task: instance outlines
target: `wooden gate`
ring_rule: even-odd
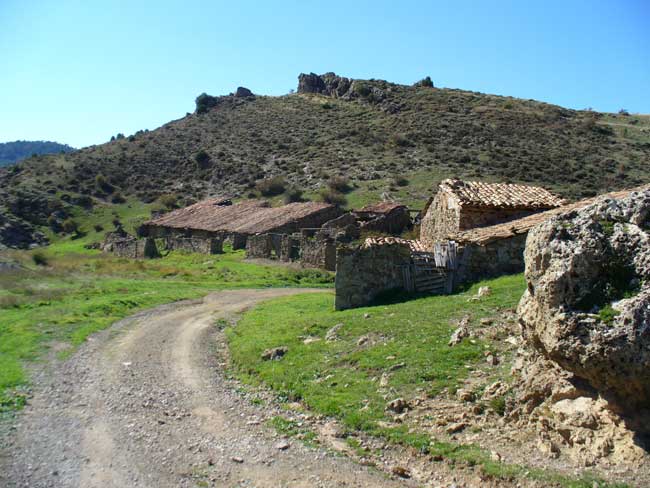
[[[404,287],[407,291],[428,294],[447,294],[452,292],[453,286],[453,276],[457,266],[457,244],[453,241],[449,241],[435,244],[433,253],[425,252],[413,252],[411,257],[412,261],[411,265],[403,266],[402,271]]]

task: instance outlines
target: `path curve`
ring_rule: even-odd
[[[265,299],[318,290],[292,289],[225,291],[211,294],[201,300],[166,305],[134,315],[91,337],[73,357],[35,375],[34,396],[5,439],[0,465],[0,486],[16,487],[149,488],[206,486],[225,487],[402,487],[405,482],[388,479],[382,474],[320,449],[307,448],[295,440],[287,450],[277,449],[278,435],[260,422],[268,412],[267,407],[254,405],[234,390],[232,384],[225,380],[217,349],[224,347],[222,334],[214,325],[217,318],[228,318]]]

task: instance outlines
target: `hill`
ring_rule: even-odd
[[[23,160],[33,155],[53,154],[62,153],[68,153],[76,150],[69,145],[48,141],[13,141],[15,142],[0,143],[0,166],[6,166]]]
[[[300,75],[297,93],[276,97],[254,95],[244,88],[229,96],[213,97],[203,94],[197,98],[197,111],[152,131],[143,131],[71,153],[32,157],[9,169],[0,170],[0,201],[6,201],[4,212],[36,225],[43,225],[54,211],[62,218],[70,204],[91,204],[93,199],[118,202],[129,196],[147,203],[169,193],[178,196],[181,204],[211,195],[226,193],[241,198],[254,195],[258,181],[281,175],[280,190],[296,186],[312,197],[334,176],[350,181],[349,204],[358,205],[387,193],[420,207],[440,179],[453,177],[540,184],[571,198],[590,196],[602,191],[634,186],[650,180],[647,163],[650,159],[650,117],[646,116],[571,110],[540,102],[452,89],[439,89],[424,81],[408,87],[379,80],[350,80],[330,73],[323,75]]]

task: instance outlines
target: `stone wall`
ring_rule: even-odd
[[[394,244],[364,247],[339,247],[336,262],[335,295],[335,309],[340,310],[362,306],[369,303],[382,292],[394,289],[404,289],[404,283],[402,267],[411,263],[411,251],[408,245],[399,243]]]
[[[335,239],[328,236],[318,235],[314,237],[308,237],[301,239],[300,248],[300,260],[303,265],[307,266],[320,268],[332,271],[336,271],[336,266],[337,244]]]
[[[152,238],[138,239],[132,236],[120,238],[112,238],[102,246],[102,251],[112,253],[119,257],[134,259],[151,258],[159,258],[160,256],[155,240]]]
[[[420,240],[426,249],[433,249],[435,242],[445,240],[458,232],[460,221],[459,208],[456,204],[455,200],[444,192],[439,191],[431,202],[422,218],[420,226]]]
[[[223,239],[218,237],[209,238],[187,237],[170,236],[165,239],[165,250],[179,250],[196,253],[207,254],[218,254],[223,252]]]
[[[246,245],[246,258],[256,258],[269,259],[273,257],[273,240],[271,234],[259,234],[248,237]]]
[[[411,218],[407,207],[399,207],[386,214],[380,214],[371,219],[361,223],[361,228],[365,230],[389,234],[398,235],[402,233],[405,230],[411,227]]]
[[[506,239],[497,239],[482,245],[471,243],[464,244],[458,251],[458,268],[455,275],[454,284],[469,283],[482,279],[508,274],[524,272],[524,255],[527,233],[523,233]]]
[[[276,234],[258,234],[253,236],[248,237],[246,245],[246,258],[277,259],[287,262],[292,261],[300,260],[300,244],[301,242],[300,235]]]

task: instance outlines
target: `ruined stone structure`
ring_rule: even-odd
[[[223,239],[220,237],[205,238],[197,237],[189,237],[189,238],[170,235],[165,238],[165,249],[170,251],[174,250],[178,250],[195,253],[206,254],[219,254],[223,252]]]
[[[301,228],[318,227],[342,214],[341,210],[333,205],[317,202],[294,203],[278,207],[271,207],[268,201],[254,200],[233,204],[227,199],[217,198],[202,201],[188,207],[171,212],[144,223],[140,230],[143,235],[154,237],[178,236],[188,238],[218,238],[231,245],[235,249],[244,249],[248,237],[257,234],[288,234],[298,232]]]
[[[447,179],[442,182],[435,197],[429,201],[424,211],[421,226],[420,240],[428,248],[432,248],[435,242],[456,238],[462,231],[494,225],[515,220],[564,205],[565,201],[540,187],[499,183],[495,184]]]
[[[339,248],[337,255],[335,286],[335,309],[340,310],[358,307],[366,305],[383,292],[398,289],[404,289],[404,279],[402,267],[411,265],[411,249],[407,243],[395,242],[389,244]]]
[[[336,266],[337,244],[340,241],[335,230],[328,229],[316,230],[305,229],[301,232],[300,243],[300,261],[303,265],[325,269],[331,271],[336,271]]]
[[[398,235],[412,226],[409,210],[406,206],[396,202],[382,202],[366,206],[361,209],[354,212],[356,215],[362,229],[364,230],[387,234]]]
[[[350,238],[344,229],[322,227],[318,229],[302,229],[300,233],[288,234],[259,234],[248,238],[246,249],[246,258],[276,259],[287,262],[296,261],[307,267],[315,267],[332,271],[336,270],[336,259],[337,245],[343,242],[351,242]]]
[[[161,256],[158,250],[155,240],[152,238],[139,239],[127,233],[121,229],[116,231],[107,233],[101,248],[103,252],[112,253],[119,257],[135,259],[150,258],[148,259],[158,258]]]

